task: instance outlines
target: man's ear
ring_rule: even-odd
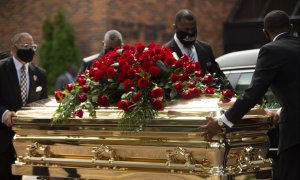
[[[271,36],[267,30],[263,29],[263,31],[268,41],[272,41]]]
[[[178,28],[177,27],[176,24],[172,24],[172,27],[174,31]]]
[[[292,33],[294,32],[294,28],[293,24],[290,24],[290,27],[289,32]]]

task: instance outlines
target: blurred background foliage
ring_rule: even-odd
[[[75,35],[74,29],[70,22],[67,21],[64,10],[62,8],[58,8],[54,15],[48,14],[43,21],[42,32],[43,41],[41,47],[40,46],[39,51],[40,65],[47,71],[48,79],[48,88],[49,95],[53,95],[56,79],[60,74],[64,73],[69,63],[70,64],[74,64],[78,67],[80,60],[80,52],[78,47],[75,41],[76,40]]]

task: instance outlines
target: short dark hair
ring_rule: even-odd
[[[181,10],[176,13],[175,20],[175,24],[177,25],[181,19],[185,19],[190,20],[190,21],[195,20],[195,16],[193,15],[192,11],[187,9],[182,9],[184,10]]]
[[[286,12],[279,10],[273,10],[266,15],[264,19],[264,29],[269,31],[273,33],[281,32],[289,29],[290,27],[290,22],[288,14]]]

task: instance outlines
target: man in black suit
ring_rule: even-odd
[[[32,36],[28,33],[20,33],[15,35],[12,39],[11,52],[12,56],[0,61],[0,116],[1,120],[0,125],[0,180],[22,179],[20,176],[12,176],[11,170],[11,166],[16,158],[16,156],[12,141],[14,134],[11,128],[13,124],[13,117],[15,116],[15,112],[28,103],[36,101],[41,99],[48,98],[47,89],[47,77],[45,71],[31,63],[38,45],[34,44]]]
[[[255,71],[250,85],[240,97],[239,97],[231,108],[217,120],[213,118],[207,118],[206,130],[203,134],[208,140],[217,133],[221,131],[221,126],[224,122],[225,126],[232,127],[238,121],[254,106],[270,87],[282,107],[279,118],[279,124],[278,171],[279,179],[285,180],[296,179],[300,179],[300,138],[299,93],[299,78],[300,44],[300,38],[292,36],[292,26],[290,23],[288,15],[284,12],[279,10],[274,10],[267,14],[264,19],[264,31],[266,36],[271,42],[265,45],[261,48],[259,53]]]
[[[114,48],[119,47],[123,45],[123,40],[122,36],[120,32],[116,30],[110,30],[105,33],[103,42],[103,49],[101,52],[88,57],[84,58],[78,73],[80,74],[82,73],[86,70],[90,68],[92,64],[95,59],[100,58],[108,52],[114,50]]]
[[[178,11],[175,17],[175,22],[173,25],[175,32],[174,37],[168,42],[164,46],[171,48],[174,53],[175,51],[179,58],[185,54],[190,57],[193,61],[197,61],[201,64],[201,68],[204,73],[209,73],[217,78],[218,78],[218,84],[222,84],[226,82],[225,88],[233,89],[229,82],[226,79],[225,75],[220,69],[219,65],[215,60],[212,49],[209,44],[203,41],[197,40],[197,26],[196,19],[192,12],[186,8],[182,10]]]

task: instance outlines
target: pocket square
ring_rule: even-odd
[[[43,89],[41,88],[43,87],[39,86],[37,87],[36,88],[36,92],[39,92]]]

